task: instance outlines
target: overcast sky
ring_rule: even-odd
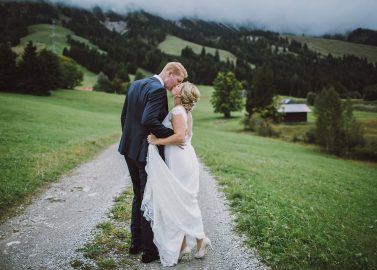
[[[293,32],[299,34],[303,33],[307,34],[318,35],[326,33],[340,33],[360,27],[377,30],[377,0],[182,0],[89,0],[50,0],[53,2],[62,2],[77,5],[81,7],[92,7],[97,5],[105,9],[111,9],[119,13],[127,13],[128,11],[142,9],[150,13],[158,15],[168,19],[179,19],[183,17],[192,17],[207,20],[236,23],[250,23],[260,28],[281,32]]]

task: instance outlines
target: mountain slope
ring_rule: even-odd
[[[302,43],[307,43],[309,49],[316,51],[323,55],[327,55],[330,53],[336,57],[340,57],[344,55],[348,55],[351,54],[359,57],[366,58],[371,63],[377,63],[377,47],[369,45],[348,42],[339,40],[319,38],[313,37],[297,36],[287,35],[288,39],[292,39],[298,41]]]
[[[175,36],[169,35],[167,35],[165,40],[158,45],[159,49],[167,54],[178,56],[182,55],[181,54],[181,50],[187,46],[192,48],[192,49],[196,54],[200,54],[203,46],[193,42],[187,41]],[[228,60],[234,63],[236,62],[237,58],[235,55],[225,50],[218,49],[221,62],[222,61],[226,61]],[[216,48],[210,47],[205,47],[206,53],[208,53],[215,56]]]
[[[67,42],[67,35],[70,35],[72,39],[83,43],[87,45],[91,48],[97,49],[100,53],[106,54],[106,52],[100,49],[95,45],[88,40],[74,34],[73,31],[59,25],[45,24],[39,24],[35,25],[32,25],[28,27],[29,34],[21,39],[20,44],[13,48],[17,54],[21,53],[28,42],[31,41],[36,45],[38,49],[43,49],[45,48],[56,52],[54,53],[62,54],[64,47],[71,47]]]
[[[88,40],[82,37],[76,35],[70,30],[64,27],[57,25],[53,26],[52,24],[39,24],[35,25],[32,25],[28,27],[29,34],[21,39],[20,44],[12,48],[19,56],[22,54],[25,47],[28,42],[31,41],[37,46],[38,50],[45,49],[51,50],[58,54],[62,54],[64,48],[69,48],[70,46],[67,42],[67,35],[70,35],[72,39],[83,43],[87,45],[91,48],[95,49],[101,53],[106,54],[106,52],[100,49],[95,45]],[[76,87],[77,89],[84,90],[91,90],[97,79],[97,75],[80,65],[78,65],[80,70],[84,73],[84,77],[81,86]]]

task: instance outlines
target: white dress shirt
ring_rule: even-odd
[[[164,83],[162,79],[159,75],[154,75],[153,77],[157,78],[160,82],[163,87],[164,87]]]

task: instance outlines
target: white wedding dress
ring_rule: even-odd
[[[154,242],[159,251],[160,259],[163,266],[172,266],[177,263],[184,236],[186,236],[186,241],[191,250],[196,244],[195,238],[202,239],[205,237],[203,226],[201,212],[198,203],[197,197],[199,189],[199,170],[198,161],[194,150],[191,144],[191,136],[186,135],[186,146],[182,149],[175,145],[168,145],[164,147],[165,161],[160,156],[156,145],[149,145],[148,152],[146,170],[148,177],[141,208],[144,213],[144,217],[151,222],[152,229],[154,233]],[[188,123],[188,116],[185,109],[180,105],[175,107],[166,117],[163,122],[164,126],[172,129],[172,115],[180,114],[184,117],[187,129]]]

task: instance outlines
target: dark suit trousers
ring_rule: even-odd
[[[154,253],[158,252],[156,247],[153,242],[153,232],[151,228],[150,223],[144,218],[141,210],[140,210],[146,184],[147,180],[147,174],[145,170],[146,163],[142,163],[131,159],[125,156],[126,161],[132,181],[134,194],[132,206],[131,227],[132,243],[137,245],[141,245],[144,253]]]

